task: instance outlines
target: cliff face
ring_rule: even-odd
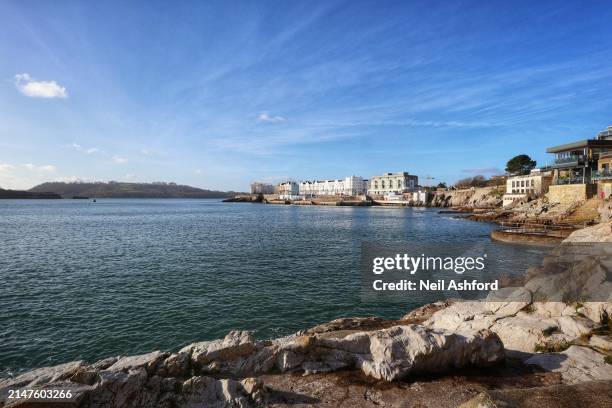
[[[485,208],[496,208],[502,205],[502,201],[503,192],[494,187],[477,188],[460,190],[454,190],[439,192],[435,192],[429,204],[432,207],[456,207],[472,209]]]

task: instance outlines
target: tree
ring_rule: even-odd
[[[483,187],[487,185],[487,181],[485,177],[481,175],[475,175],[477,176],[460,179],[455,183],[455,187],[459,189],[464,189],[474,187]]]
[[[482,187],[486,186],[487,182],[486,178],[484,176],[480,175],[477,175],[472,178],[471,185],[473,187]]]
[[[439,184],[438,182],[437,188],[447,188],[447,186],[445,182],[440,182]]]
[[[528,155],[522,154],[514,157],[508,161],[505,170],[509,173],[515,175],[522,175],[529,174],[532,169],[536,167],[536,161],[532,160]]]

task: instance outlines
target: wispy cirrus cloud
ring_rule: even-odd
[[[68,94],[66,88],[60,85],[55,81],[38,81],[26,73],[15,75],[15,85],[20,92],[27,97],[46,98],[67,98]]]
[[[271,115],[267,112],[263,112],[258,115],[258,121],[262,122],[275,123],[285,122],[286,118],[276,115]]]
[[[30,163],[25,163],[23,166],[27,169],[32,171],[47,172],[52,172],[56,171],[56,166],[48,164],[46,165],[37,165]]]
[[[99,152],[99,149],[94,147],[88,148],[86,148],[77,143],[73,143],[69,146],[79,152],[89,155],[94,154]]]
[[[120,156],[118,155],[114,155],[112,158],[113,162],[117,164],[124,164],[128,162],[129,161],[127,157]]]
[[[14,167],[14,166],[10,164],[4,163],[0,163],[0,172],[7,172],[15,168]]]

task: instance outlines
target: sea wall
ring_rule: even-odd
[[[571,203],[580,202],[592,197],[596,193],[594,185],[586,184],[570,184],[566,185],[550,185],[547,195],[549,202],[554,203],[566,204]]]

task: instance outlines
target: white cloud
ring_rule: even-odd
[[[198,174],[202,174],[202,170],[200,169],[196,169],[194,172],[194,173],[200,175]]]
[[[140,151],[142,155],[149,156],[153,154],[153,152],[151,150],[144,148],[142,149],[140,150],[142,151]]]
[[[26,73],[15,75],[15,84],[18,90],[27,97],[50,98],[67,98],[68,94],[65,87],[60,86],[56,81],[38,81],[31,77]]]
[[[123,164],[128,162],[128,159],[125,157],[120,156],[116,155],[112,157],[113,162],[117,163],[118,164]]]
[[[52,172],[56,171],[56,167],[53,165],[44,165],[38,166],[31,163],[27,163],[23,165],[26,169],[33,171],[46,172]]]
[[[262,112],[258,117],[258,121],[260,121],[272,123],[277,123],[286,121],[285,117],[279,116],[272,116],[270,115],[266,112]]]
[[[85,154],[90,155],[99,152],[99,149],[94,147],[90,148],[85,148],[82,146],[76,143],[73,143],[69,146],[75,149],[76,151],[81,152]]]
[[[0,172],[6,172],[11,170],[15,167],[13,165],[4,163],[0,163]]]

